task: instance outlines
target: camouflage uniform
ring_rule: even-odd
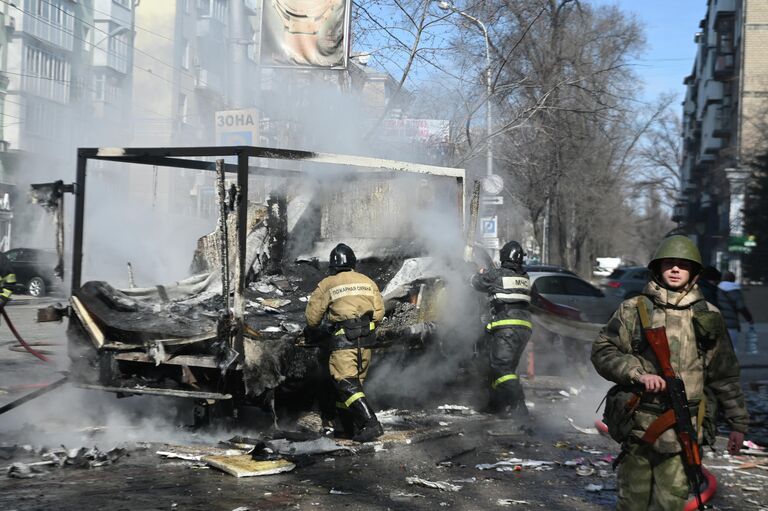
[[[711,390],[732,430],[743,432],[747,429],[748,417],[739,381],[739,366],[724,330],[710,349],[704,349],[697,343],[692,320],[696,303],[705,299],[696,285],[677,303],[682,293],[667,289],[656,282],[649,282],[642,295],[624,301],[601,332],[592,347],[592,362],[601,376],[620,385],[636,384],[640,375],[661,373],[652,350],[643,340],[637,308],[639,299],[652,303],[651,327],[665,327],[671,355],[671,364],[677,376],[684,381],[695,424],[698,405],[705,398],[704,388]],[[668,429],[651,445],[641,443],[639,439],[648,427],[664,409],[663,394],[645,392],[635,415],[630,437],[625,443],[626,453],[618,469],[619,497],[617,510],[644,510],[648,509],[671,510],[683,509],[688,493],[688,486],[680,454],[681,448],[673,429]],[[717,311],[715,306],[706,303],[706,310]],[[699,442],[702,442],[702,431],[698,430]]]

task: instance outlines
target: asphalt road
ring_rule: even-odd
[[[298,467],[289,473],[240,479],[190,461],[164,458],[155,453],[172,445],[212,447],[236,433],[254,437],[265,433],[240,424],[235,431],[219,429],[192,432],[183,426],[188,416],[176,412],[184,407],[176,400],[134,397],[127,399],[66,386],[0,416],[0,465],[44,461],[40,447],[97,448],[105,451],[120,445],[128,452],[111,464],[97,468],[43,467],[35,477],[20,479],[0,474],[0,510],[107,510],[188,509],[192,510],[289,509],[504,509],[599,510],[612,508],[616,498],[615,477],[607,461],[618,452],[616,444],[602,436],[578,432],[565,418],[571,416],[580,427],[591,427],[606,383],[591,379],[547,377],[537,373],[535,380],[525,382],[533,416],[526,432],[482,414],[445,413],[437,408],[440,403],[472,405],[452,385],[442,398],[424,409],[387,413],[385,442],[360,454],[337,453],[295,458]],[[67,365],[64,338],[65,324],[34,322],[36,308],[47,300],[18,301],[7,310],[24,338],[48,352],[54,363],[48,365],[25,353],[10,350],[14,343],[5,325],[0,325],[0,407],[60,375]],[[759,468],[735,472],[733,460],[722,457],[722,438],[719,452],[708,455],[705,462],[718,477],[721,486],[713,502],[714,508],[739,510],[768,508],[765,486],[768,472]],[[548,462],[543,468],[512,461],[507,471],[481,470],[476,466],[513,458]],[[406,478],[415,476],[431,481],[443,481],[462,487],[454,492],[408,484]],[[767,370],[748,370],[750,381],[766,379]],[[765,387],[755,387],[752,396],[768,398]],[[29,448],[1,449],[18,444]],[[746,457],[736,461],[768,460]],[[423,439],[406,444],[405,438]]]

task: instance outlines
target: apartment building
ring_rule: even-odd
[[[706,13],[694,38],[698,49],[692,72],[685,80],[687,91],[683,106],[683,162],[681,168],[681,196],[673,217],[683,231],[696,236],[706,264],[733,271],[741,278],[741,256],[749,247],[744,246],[745,239],[743,209],[750,174],[748,163],[755,151],[764,149],[760,122],[768,111],[768,3],[754,0],[708,0]]]
[[[0,249],[15,241],[4,242],[7,232],[4,226],[4,206],[17,223],[25,225],[34,214],[24,198],[29,183],[65,178],[73,173],[77,146],[113,144],[128,133],[123,122],[131,98],[123,92],[130,88],[130,56],[132,52],[132,0],[20,0],[0,4],[3,22],[0,40],[0,105],[2,111],[2,170],[0,188]]]

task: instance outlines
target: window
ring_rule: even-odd
[[[183,39],[183,45],[182,54],[181,65],[183,69],[189,69],[190,65],[190,45],[188,40]]]
[[[180,119],[182,123],[188,123],[188,99],[186,94],[179,94],[178,113]]]
[[[588,283],[577,278],[566,278],[564,281],[566,293],[565,294],[576,296],[601,297],[602,293],[597,289]]]
[[[70,3],[63,0],[26,0],[27,11],[33,15],[25,17],[25,29],[38,38],[52,44],[69,50],[73,50],[74,32],[74,12]]]
[[[10,262],[15,262],[19,257],[21,249],[13,249],[8,251],[4,254]]]
[[[128,9],[132,8],[131,7],[131,0],[113,0],[113,3],[115,3],[119,5]]]
[[[94,101],[98,101],[110,103],[116,103],[119,96],[119,87],[115,84],[113,79],[102,74],[95,74],[93,78],[94,79],[93,90],[93,95]]]
[[[23,57],[23,66],[22,87],[29,92],[50,99],[61,102],[67,102],[69,98],[70,78],[70,64],[63,59],[33,46],[25,46]]]
[[[197,7],[198,15],[205,18],[208,17],[213,18],[222,23],[225,23],[227,12],[227,5],[226,0],[197,0]]]
[[[108,66],[122,73],[127,73],[130,54],[130,43],[128,31],[124,31],[115,34],[109,37],[108,50]]]
[[[83,31],[83,36],[82,47],[83,51],[88,52],[90,51],[92,45],[90,37],[91,33],[90,28],[84,26]]]
[[[550,276],[548,277],[541,277],[535,280],[534,285],[537,291],[542,294],[557,294],[559,295],[566,294],[565,286],[562,277]]]

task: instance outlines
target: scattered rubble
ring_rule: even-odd
[[[237,455],[235,456],[207,456],[203,458],[203,461],[212,467],[239,478],[272,475],[291,471],[297,468],[295,464],[287,460],[282,459],[257,461],[250,455]]]
[[[415,485],[435,489],[442,491],[457,492],[461,490],[462,486],[451,483],[447,481],[432,481],[414,476],[406,477],[406,482],[410,485]]]

